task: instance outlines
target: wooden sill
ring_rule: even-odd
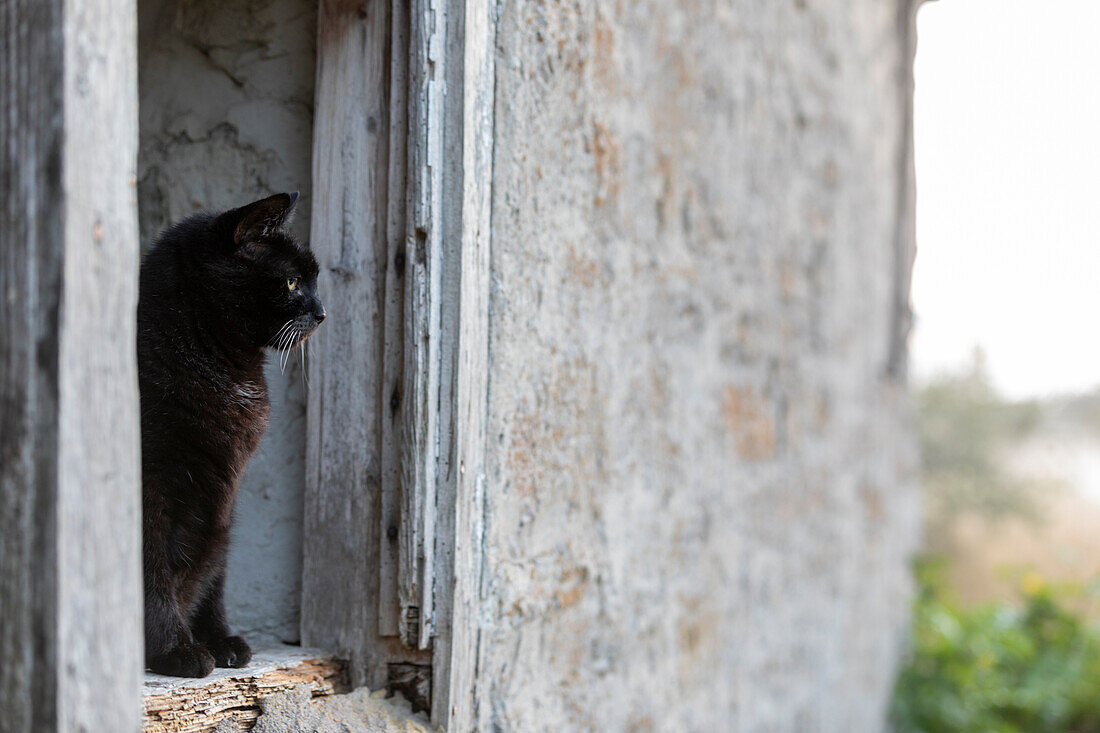
[[[146,672],[143,688],[144,718],[143,733],[203,733],[213,730],[222,720],[235,719],[241,729],[250,730],[260,714],[259,701],[264,697],[301,687],[309,687],[313,698],[347,692],[346,664],[319,651],[289,646],[281,646],[257,651],[249,665],[242,669],[217,669],[206,678],[196,679],[169,677]]]

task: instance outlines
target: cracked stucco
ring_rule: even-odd
[[[144,247],[163,226],[201,208],[229,208],[278,191],[301,190],[293,232],[305,241],[309,234],[311,147],[315,51],[316,3],[303,0],[142,0],[139,4],[140,141],[138,183],[141,237]],[[298,640],[301,557],[301,512],[304,481],[305,387],[300,365],[294,358],[283,375],[276,366],[267,370],[272,402],[271,424],[258,452],[242,477],[228,568],[227,603],[231,624],[255,643]]]

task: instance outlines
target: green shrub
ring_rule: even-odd
[[[1046,586],[1034,573],[1025,578],[1020,605],[994,604],[972,609],[961,608],[948,594],[942,563],[925,561],[917,566],[919,590],[914,609],[911,657],[898,678],[890,714],[897,731],[981,733],[1019,731],[1054,733],[1063,731],[1100,732],[1100,631],[1068,607],[1074,591]]]

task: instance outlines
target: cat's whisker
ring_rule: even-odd
[[[292,336],[288,341],[286,350],[283,361],[284,367],[289,363],[291,351],[293,351],[295,342],[298,337],[299,330],[295,329]]]
[[[285,325],[282,331],[284,336],[292,332],[295,328],[295,319],[290,319]]]
[[[297,326],[293,325],[287,329],[285,342],[284,345],[291,343],[297,330]]]
[[[276,342],[281,341],[281,337],[287,329],[289,329],[292,324],[294,319],[290,319],[284,324],[268,342],[267,347],[272,347]]]
[[[280,364],[281,374],[285,369],[289,357],[290,352],[293,348],[294,342],[298,335],[298,329],[296,327],[289,332],[290,337],[287,342]]]
[[[284,328],[280,330],[280,335],[275,346],[276,352],[281,354],[289,340],[292,338],[293,332],[292,322],[288,322]]]
[[[275,362],[278,363],[280,359],[285,341],[285,334],[280,337],[277,343],[274,348],[276,353]]]
[[[285,324],[276,331],[274,340],[284,335],[294,320],[293,318],[285,322]]]
[[[277,359],[280,366],[280,373],[284,373],[283,358],[285,351],[287,342],[290,336],[289,330],[280,341],[277,352],[278,354]]]
[[[282,335],[278,340],[274,347],[275,353],[275,363],[278,363],[279,359],[283,353],[283,343],[286,339],[286,335]]]

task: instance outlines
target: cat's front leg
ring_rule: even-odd
[[[147,578],[145,597],[145,660],[147,669],[160,674],[182,677],[205,677],[214,669],[215,658],[204,644],[196,641],[182,619],[178,605],[166,589],[155,583],[150,583]]]
[[[224,569],[220,569],[212,581],[202,600],[191,624],[191,631],[194,637],[204,643],[213,656],[216,666],[240,668],[248,664],[252,656],[251,648],[241,636],[233,635],[229,629],[224,608]]]

